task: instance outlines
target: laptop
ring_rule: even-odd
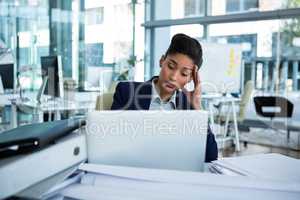
[[[184,170],[191,171],[203,171],[205,157],[208,119],[208,115],[206,111],[130,111],[122,111],[95,111],[88,113],[86,130],[87,138],[88,162],[93,163],[101,164],[164,169]]]

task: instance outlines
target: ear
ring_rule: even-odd
[[[162,55],[159,61],[160,67],[162,67],[163,62],[165,59],[165,55]]]

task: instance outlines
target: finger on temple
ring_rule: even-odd
[[[197,72],[199,68],[198,69],[198,65],[195,65],[195,71]]]
[[[199,71],[195,70],[194,75],[194,81],[197,85],[198,84],[200,80],[198,74],[198,72]],[[197,64],[195,68],[196,69],[197,69]]]

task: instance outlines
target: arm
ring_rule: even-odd
[[[206,153],[205,158],[205,162],[210,162],[214,160],[217,160],[218,156],[218,150],[216,141],[214,135],[211,130],[209,125],[208,127],[207,136]]]
[[[123,109],[124,105],[124,99],[123,95],[124,89],[123,84],[121,81],[116,87],[116,88],[113,98],[113,102],[111,108],[111,110],[118,110]]]
[[[193,109],[198,110],[202,109],[201,108],[201,91],[200,82],[200,78],[198,74],[198,67],[196,64],[193,71],[193,73],[194,91],[190,92],[189,92],[185,89],[183,89],[183,91],[186,95],[189,102],[193,107]]]

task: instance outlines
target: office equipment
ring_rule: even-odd
[[[23,197],[26,199],[38,199],[47,191],[55,185],[61,182],[76,170],[79,164],[85,161],[87,157],[86,150],[86,144],[85,135],[77,131],[73,132],[75,133],[59,139],[52,144],[47,146],[41,150],[26,154],[0,160],[0,186],[1,190],[0,195],[0,200],[14,195],[15,196]]]
[[[13,156],[19,154],[30,152],[40,149],[51,143],[55,140],[59,138],[68,134],[86,124],[84,120],[67,119],[67,120],[56,121],[43,123],[39,123],[21,126],[4,132],[0,134],[0,158]]]
[[[59,56],[44,56],[46,57],[41,57],[41,67],[43,80],[47,75],[48,77],[48,82],[46,85],[45,90],[45,94],[49,95],[53,97],[63,97],[63,81],[62,68],[61,57]]]
[[[198,171],[202,171],[203,167],[206,147],[207,127],[207,112],[203,111],[110,111],[95,111],[88,114],[86,130],[87,130],[88,154],[88,162],[106,164],[167,169],[172,169]]]
[[[3,87],[6,90],[13,90],[14,88],[14,64],[10,63],[11,64],[0,64],[0,75],[2,79]]]

